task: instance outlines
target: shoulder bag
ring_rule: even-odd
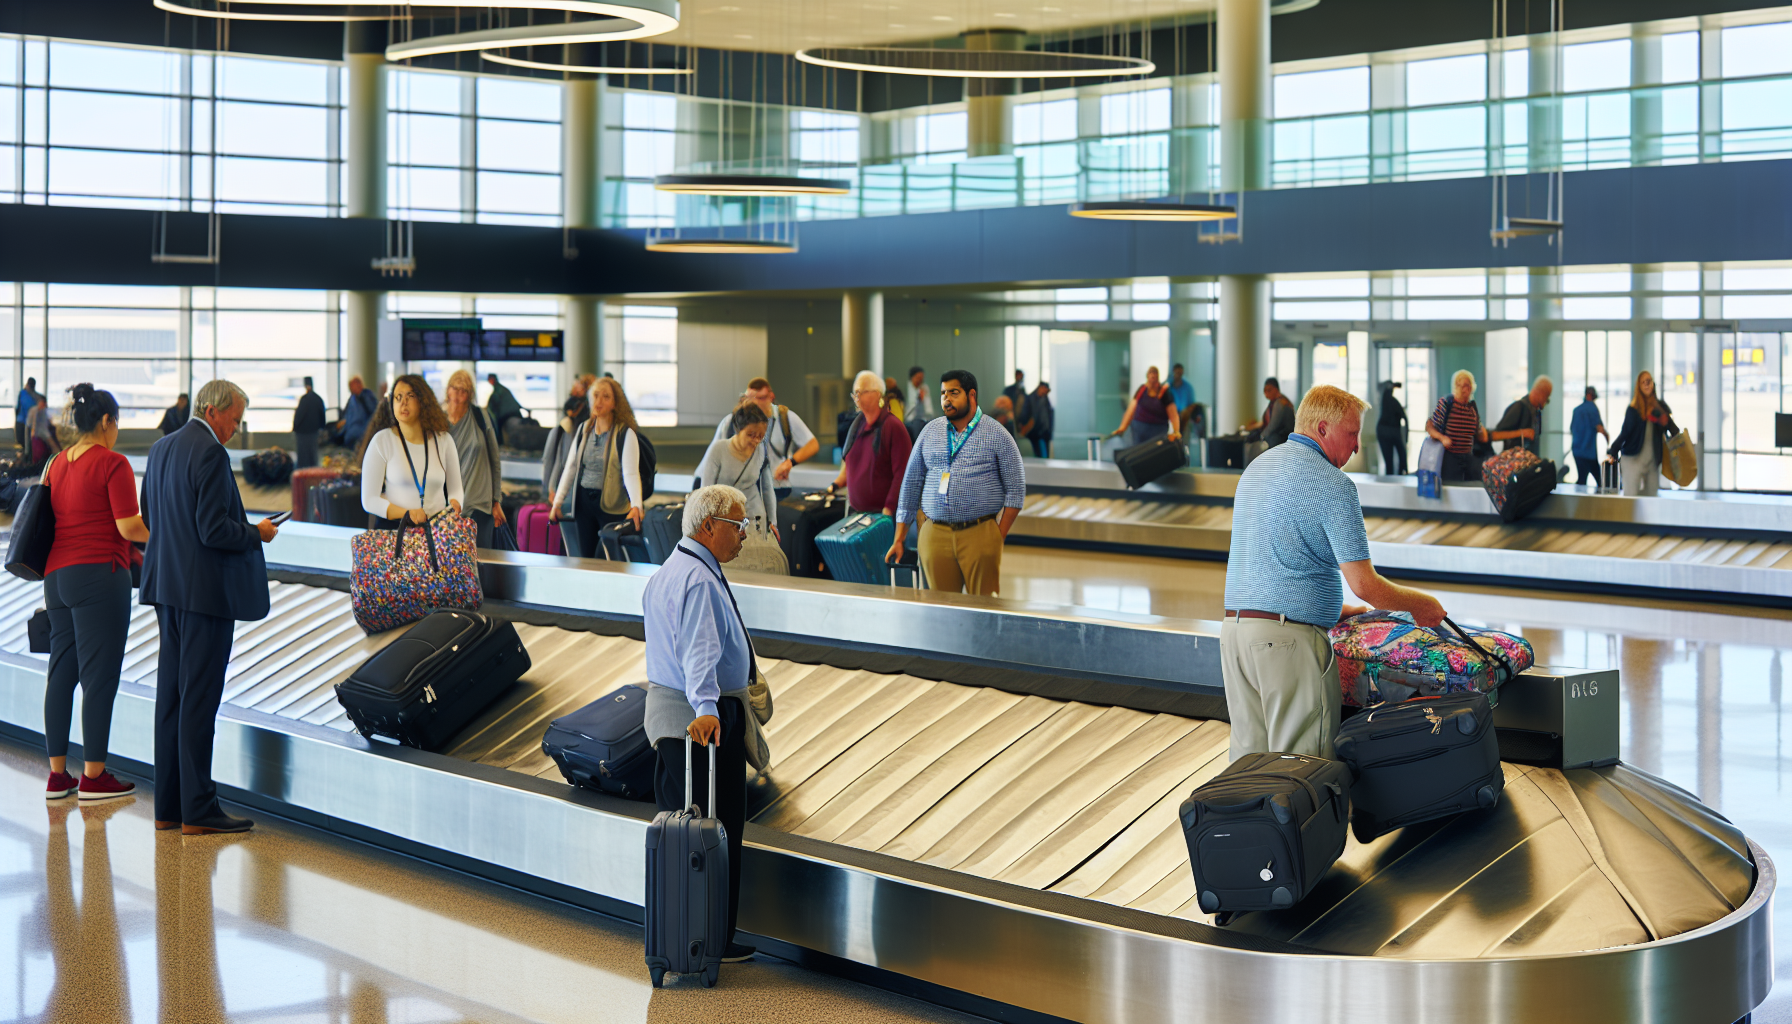
[[[55,538],[55,517],[48,485],[40,481],[27,489],[14,515],[6,570],[19,578],[35,582],[44,580],[47,563]]]

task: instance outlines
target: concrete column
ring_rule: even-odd
[[[1209,429],[1212,434],[1230,433],[1239,425],[1257,419],[1265,404],[1261,396],[1262,382],[1269,357],[1270,283],[1266,275],[1225,275],[1220,278],[1219,322],[1216,349],[1215,415]]]
[[[1658,164],[1662,158],[1661,137],[1663,122],[1663,102],[1659,88],[1632,93],[1631,128],[1632,164],[1641,166]],[[1633,28],[1632,51],[1632,84],[1639,86],[1659,86],[1662,80],[1662,35],[1647,23],[1638,23]]]
[[[381,376],[377,342],[379,322],[384,318],[386,293],[382,291],[347,291],[346,296],[346,343],[344,347],[343,392],[338,404],[347,399],[347,378],[359,375],[368,386],[374,386]]]
[[[1012,153],[1012,121],[1014,96],[1018,94],[1018,79],[965,79],[965,91],[968,113],[968,154],[971,158]],[[1019,29],[989,28],[963,32],[964,48],[969,51],[1017,51],[1023,48],[1026,33]]]
[[[883,377],[883,295],[881,291],[850,290],[843,293],[842,308],[842,355],[843,377],[849,380],[860,371],[868,369]]]
[[[568,229],[589,230],[601,227],[601,157],[603,84],[596,76],[571,74],[563,85],[563,225]],[[570,379],[585,373],[602,373],[601,337],[602,303],[590,295],[565,296],[564,336],[565,356],[563,388],[570,386]],[[595,55],[580,55],[570,59],[593,64]]]
[[[1269,185],[1269,121],[1271,114],[1270,35],[1269,0],[1217,0],[1217,60],[1221,90],[1222,188],[1226,190],[1261,190]]]
[[[1539,446],[1543,457],[1560,461],[1566,452],[1559,402],[1579,400],[1563,391],[1563,344],[1559,324],[1562,314],[1560,272],[1555,267],[1532,267],[1529,278],[1529,322],[1527,326],[1527,385],[1539,375],[1549,375],[1556,385],[1556,393],[1544,414],[1545,433]],[[1490,428],[1503,413],[1506,406],[1518,396],[1484,394],[1478,399],[1485,422]]]
[[[385,22],[351,22],[347,24],[348,95],[347,100],[348,136],[345,170],[347,185],[345,216],[353,218],[386,219],[387,137],[387,67],[383,52],[387,42]],[[358,375],[371,387],[379,380],[378,327],[384,316],[385,291],[351,291],[347,293],[344,354],[344,389],[336,398],[338,406],[346,399],[346,378]]]
[[[1261,190],[1269,184],[1269,124],[1271,96],[1269,0],[1217,0],[1217,56],[1221,93],[1222,191]],[[1269,353],[1270,283],[1265,275],[1225,275],[1220,278],[1220,315],[1216,348],[1215,414],[1210,431],[1216,433],[1229,432],[1239,424],[1256,419],[1262,405],[1260,390]]]

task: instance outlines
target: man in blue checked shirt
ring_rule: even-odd
[[[977,405],[977,380],[969,371],[951,370],[941,375],[939,397],[943,417],[928,422],[915,442],[905,473],[896,518],[895,537],[885,561],[896,562],[903,553],[909,528],[918,510],[924,514],[918,544],[920,566],[932,589],[994,596],[999,592],[1002,545],[1024,502],[1025,484],[1020,451],[1003,425],[983,416]]]

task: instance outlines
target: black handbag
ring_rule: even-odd
[[[19,578],[34,582],[43,581],[48,558],[55,539],[55,518],[47,485],[39,483],[31,486],[21,501],[13,522],[6,570]]]

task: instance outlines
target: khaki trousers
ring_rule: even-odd
[[[918,543],[918,558],[929,589],[994,596],[999,592],[1001,559],[1004,539],[997,520],[993,519],[969,528],[953,531],[929,520],[922,523]]]
[[[1256,618],[1226,618],[1220,633],[1221,665],[1230,722],[1230,759],[1235,761],[1247,753],[1276,752],[1331,758],[1340,719],[1340,682],[1336,661],[1326,632],[1310,625]]]

